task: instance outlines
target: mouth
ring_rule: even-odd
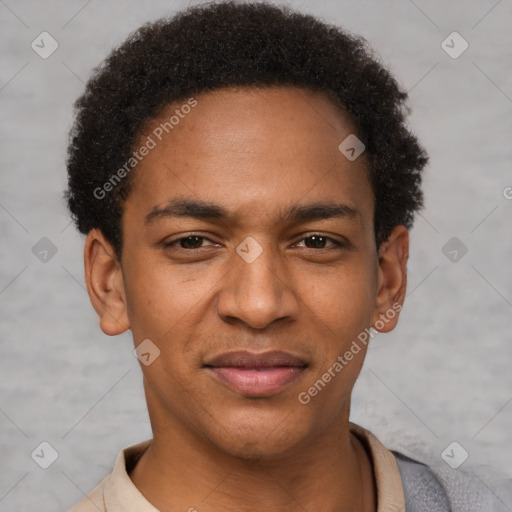
[[[306,362],[288,353],[279,351],[272,351],[259,354],[243,351],[222,354],[214,358],[204,365],[214,378],[220,381],[238,394],[249,397],[266,397],[274,395],[286,388],[300,376],[308,366]]]

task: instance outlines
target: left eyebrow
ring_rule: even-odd
[[[317,220],[333,218],[342,218],[346,217],[351,218],[358,216],[360,212],[354,208],[344,204],[334,203],[310,203],[312,204],[297,205],[293,205],[285,211],[281,218],[283,222],[296,223],[304,223]]]
[[[187,198],[175,198],[163,207],[154,207],[150,213],[145,217],[144,224],[147,225],[151,224],[162,218],[175,217],[189,217],[201,220],[206,220],[222,222],[227,222],[235,216],[226,209],[215,203]],[[288,208],[278,216],[278,220],[285,223],[304,223],[322,219],[337,218],[353,218],[360,215],[359,211],[352,207],[344,204],[336,203],[312,203],[308,204],[299,204],[293,205]]]

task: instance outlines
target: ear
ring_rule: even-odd
[[[407,282],[407,262],[409,254],[409,233],[405,226],[400,225],[395,227],[386,241],[381,244],[379,251],[378,285],[375,308],[371,326],[378,332],[389,332],[395,328],[398,320],[398,314],[404,302]]]
[[[120,264],[111,245],[98,229],[93,229],[87,234],[84,250],[85,279],[90,300],[100,319],[100,326],[104,333],[111,336],[121,334],[130,328],[129,320],[127,315],[126,300],[122,273]]]

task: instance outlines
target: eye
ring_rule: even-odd
[[[305,243],[305,248],[312,249],[328,249],[334,247],[347,248],[348,244],[330,237],[325,236],[318,233],[312,233],[298,241],[300,242],[306,241],[310,241]],[[327,242],[332,245],[326,247]]]
[[[166,242],[164,245],[166,248],[171,247],[178,249],[187,250],[197,250],[202,248],[202,242],[205,240],[209,240],[208,238],[196,234],[192,234],[185,237],[179,238],[175,240],[170,242]]]

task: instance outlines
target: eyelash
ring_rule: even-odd
[[[188,249],[180,247],[177,247],[177,245],[181,240],[185,240],[189,238],[195,237],[199,238],[203,240],[210,240],[206,237],[198,234],[192,233],[184,237],[181,237],[173,241],[164,243],[164,248],[169,248],[173,247],[179,250],[187,252],[192,252],[201,251],[204,247],[193,249]],[[332,248],[348,248],[349,244],[321,234],[319,233],[311,233],[297,241],[300,242],[312,237],[317,236],[326,240],[332,243],[334,247]],[[315,251],[329,250],[329,247],[321,248],[317,249],[304,247],[308,249]]]

